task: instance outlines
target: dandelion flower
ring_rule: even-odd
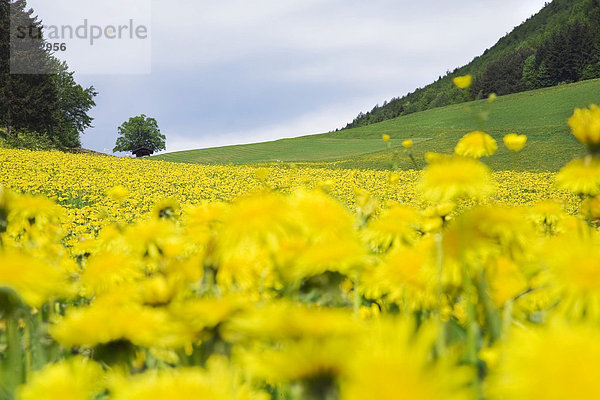
[[[315,340],[306,338],[296,342],[289,342],[274,348],[267,346],[258,346],[246,351],[240,351],[236,357],[253,375],[264,379],[271,384],[298,382],[310,387],[312,382],[317,382],[321,383],[320,387],[308,391],[335,390],[336,380],[344,375],[349,361],[353,354],[349,349],[353,342],[347,339],[336,338],[320,340]]]
[[[576,137],[578,141],[587,146],[592,152],[596,152],[600,147],[600,106],[593,104],[586,108],[576,108],[573,115],[569,118],[568,123],[571,129],[572,134]]]
[[[68,282],[64,273],[59,268],[25,254],[12,250],[0,251],[0,287],[8,287],[16,292],[24,303],[34,307],[40,307],[45,303],[55,297],[68,294],[69,288]]]
[[[353,354],[346,379],[342,379],[340,394],[341,400],[353,400],[374,399],[465,400],[475,398],[468,384],[474,375],[470,368],[458,366],[452,358],[439,358],[433,362],[431,354],[438,328],[430,323],[425,323],[417,330],[413,322],[408,320],[384,320],[373,328],[366,341]]]
[[[433,309],[438,303],[436,269],[430,256],[433,243],[426,241],[413,248],[403,248],[395,249],[385,256],[381,265],[376,267],[372,272],[365,277],[364,287],[368,297],[373,298],[385,297],[390,301],[400,305],[402,309],[415,310]]]
[[[519,135],[515,133],[511,133],[504,136],[503,140],[506,147],[511,151],[518,152],[523,149],[526,143],[527,139],[527,135]]]
[[[474,131],[463,136],[458,143],[455,149],[455,154],[462,156],[475,158],[479,158],[483,156],[492,156],[497,150],[497,143],[491,136],[484,132],[478,131]]]
[[[515,298],[519,295],[525,292],[528,288],[528,283],[525,276],[520,268],[512,261],[507,257],[502,256],[488,267],[488,275],[490,290],[490,296],[498,308],[503,307],[506,302]]]
[[[152,212],[155,218],[171,219],[177,216],[177,212],[179,211],[180,207],[179,202],[173,198],[169,198],[161,201],[155,204]]]
[[[564,237],[557,237],[546,244],[545,258],[553,278],[550,282],[560,300],[558,310],[568,317],[574,319],[589,319],[596,322],[600,321],[600,246],[592,239],[587,239]]]
[[[373,246],[383,249],[387,249],[391,246],[407,243],[412,243],[417,239],[419,235],[418,231],[421,223],[421,219],[417,209],[406,205],[396,204],[384,211],[379,217],[369,224],[368,228],[365,235]]]
[[[453,84],[454,82],[455,86],[461,89],[465,89],[471,86],[472,80],[472,75],[468,74],[468,75],[456,77],[453,80]]]
[[[402,146],[407,149],[409,149],[413,147],[413,141],[409,139],[402,141]]]
[[[153,370],[119,381],[114,386],[112,400],[163,400],[168,399],[191,400],[201,399],[212,400],[266,400],[270,398],[263,392],[253,390],[249,385],[243,382],[240,373],[230,368],[225,360],[219,357],[212,357],[208,362],[208,369],[192,368],[167,369],[161,371]]]
[[[382,137],[383,141],[387,143],[388,142],[390,141],[390,135],[388,134],[383,134]]]
[[[359,329],[351,313],[345,311],[332,309],[312,307],[282,301],[254,308],[245,313],[233,316],[225,326],[226,336],[232,339],[246,338],[282,340],[307,338],[320,339],[331,337],[343,337],[355,334]]]
[[[490,381],[487,386],[488,398],[492,400],[499,399],[523,400],[538,399],[552,400],[573,399],[595,399],[600,391],[600,333],[595,326],[568,325],[564,323],[555,323],[547,327],[513,331],[509,341],[503,349],[500,365],[491,371]]]
[[[586,199],[581,206],[581,214],[590,220],[596,220],[600,219],[600,196],[594,196],[596,197]]]
[[[56,364],[48,364],[41,370],[33,373],[27,384],[18,388],[18,400],[36,400],[40,399],[53,400],[90,400],[95,398],[103,389],[102,379],[103,373],[102,369],[100,365],[79,355],[67,361],[62,361]]]
[[[191,341],[190,334],[183,325],[175,322],[166,311],[156,308],[145,307],[134,304],[110,305],[97,301],[90,306],[72,309],[67,312],[65,317],[58,320],[49,330],[52,336],[62,345],[68,347],[83,346],[90,347],[125,340],[137,345],[147,347],[164,346],[178,348]]]
[[[589,157],[582,159],[576,159],[570,162],[557,174],[556,179],[559,188],[567,190],[577,194],[594,196],[600,194],[600,161]]]
[[[133,261],[131,256],[110,252],[103,252],[94,255],[88,259],[86,268],[81,275],[81,283],[84,289],[86,295],[91,296],[91,295],[101,293],[112,288],[120,283],[132,281],[143,276],[142,272],[142,268]]]
[[[108,197],[115,201],[120,202],[126,199],[129,194],[129,190],[123,186],[121,185],[117,185],[108,190],[107,193]]]
[[[427,200],[435,202],[444,202],[464,197],[480,199],[489,196],[494,192],[495,188],[491,174],[488,168],[480,162],[472,158],[456,156],[450,157],[443,157],[427,166],[423,173],[420,184],[423,196]]]

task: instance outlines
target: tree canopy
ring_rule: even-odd
[[[92,119],[88,113],[95,104],[93,99],[97,94],[93,86],[85,89],[75,82],[74,72],[69,71],[67,64],[58,60],[38,41],[25,41],[15,44],[17,27],[33,27],[43,33],[42,24],[33,13],[33,9],[27,9],[26,0],[0,0],[0,126],[5,130],[5,135],[10,136],[20,131],[35,132],[46,136],[59,147],[80,147],[80,136],[86,128],[91,127]]]
[[[140,148],[146,148],[153,152],[166,149],[165,139],[165,135],[161,134],[157,121],[153,118],[147,117],[143,114],[139,116],[132,117],[118,128],[119,137],[117,139],[113,152],[133,152]]]

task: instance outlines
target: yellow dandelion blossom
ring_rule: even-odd
[[[182,250],[185,246],[184,239],[178,227],[172,221],[163,218],[145,221],[128,227],[125,232],[123,237],[118,236],[117,240],[125,239],[124,247],[131,252],[134,257],[146,258],[154,260],[160,259],[166,257],[172,257],[181,254]]]
[[[526,212],[523,208],[513,207],[476,207],[467,211],[454,221],[444,233],[443,247],[445,257],[458,263],[464,262],[480,266],[484,263],[494,260],[503,255],[507,255],[514,259],[523,259],[529,257],[531,250],[531,238],[535,233],[532,225],[526,221]]]
[[[507,301],[515,299],[518,296],[526,292],[529,287],[526,277],[520,267],[507,257],[501,257],[486,268],[488,272],[487,277],[489,281],[489,288],[490,296],[498,308],[502,308]]]
[[[372,272],[363,278],[362,286],[366,296],[370,298],[379,298],[385,296],[389,301],[394,302],[409,310],[416,310],[431,309],[438,304],[437,289],[438,282],[436,267],[430,255],[432,251],[432,242],[426,241],[413,248],[402,248],[396,249],[385,256],[380,266],[374,268]]]
[[[528,218],[535,222],[546,233],[551,233],[556,231],[560,222],[567,217],[566,213],[564,212],[562,204],[554,200],[544,200],[534,205],[529,211]]]
[[[455,154],[462,156],[475,158],[479,158],[483,156],[492,156],[497,150],[497,142],[489,134],[479,131],[473,131],[463,136],[459,141],[455,149]]]
[[[107,195],[113,200],[119,202],[120,202],[126,199],[129,194],[129,190],[128,189],[121,185],[116,185],[107,191]]]
[[[365,341],[354,352],[349,367],[349,371],[341,382],[340,395],[341,400],[378,399],[411,399],[434,400],[439,399],[466,400],[476,396],[468,386],[475,373],[468,368],[457,364],[456,360],[449,358],[439,358],[433,362],[431,354],[438,330],[433,324],[425,323],[417,331],[413,322],[405,320],[397,321],[386,319],[375,325]]]
[[[488,168],[480,162],[474,159],[466,157],[455,156],[451,157],[444,157],[428,165],[423,172],[420,184],[423,196],[425,199],[435,202],[443,202],[465,197],[479,199],[484,198],[490,195],[494,192],[495,188],[491,174]]]
[[[547,327],[513,331],[509,341],[503,348],[499,366],[491,371],[491,376],[487,388],[488,396],[491,400],[500,399],[522,400],[539,399],[551,400],[595,398],[600,391],[600,333],[596,327],[573,325],[558,322]]]
[[[7,287],[15,291],[24,303],[34,307],[40,307],[45,303],[51,299],[69,294],[71,289],[67,280],[66,274],[57,267],[40,260],[14,250],[7,250],[5,251],[0,251],[0,287]]]
[[[277,269],[287,282],[301,281],[301,279],[319,275],[328,271],[349,275],[353,272],[361,269],[366,262],[367,258],[367,254],[365,246],[359,241],[357,237],[347,237],[343,238],[333,239],[329,238],[306,246],[297,256],[292,264],[284,265],[279,266]]]
[[[596,197],[586,199],[581,206],[581,214],[586,218],[590,220],[596,220],[600,219],[600,196],[594,196]]]
[[[413,146],[413,140],[407,139],[402,142],[402,146],[407,149],[411,149]]]
[[[22,195],[19,195],[11,201],[10,212],[8,216],[8,220],[13,220],[26,221],[32,224],[43,222],[56,222],[60,217],[64,216],[64,210],[59,206],[50,200],[42,196],[37,196],[26,194]]]
[[[342,337],[355,334],[360,328],[354,319],[352,313],[340,310],[312,307],[286,302],[277,302],[254,308],[244,313],[233,316],[224,328],[231,339],[250,338],[269,340],[278,340],[308,338],[318,339],[338,336]]]
[[[214,202],[210,203],[206,202],[198,206],[187,208],[183,222],[185,225],[186,231],[192,241],[202,244],[207,244],[207,241],[215,235],[215,231],[221,226],[224,213],[225,213],[227,208],[223,202]]]
[[[94,294],[98,294],[111,289],[120,283],[132,281],[143,276],[143,271],[139,264],[130,255],[111,252],[102,252],[94,255],[87,261],[85,270],[82,272],[80,281],[86,295],[90,296]]]
[[[208,330],[213,329],[219,325],[224,323],[244,309],[249,300],[239,297],[227,297],[219,299],[208,298],[198,299],[191,299],[172,303],[169,307],[169,311],[174,318],[189,327],[193,332],[198,333]]]
[[[61,344],[66,347],[82,346],[91,347],[98,345],[122,340],[126,340],[134,344],[147,347],[159,347],[163,346],[179,348],[192,341],[191,335],[182,324],[178,324],[165,310],[141,306],[134,304],[109,305],[98,301],[90,306],[69,310],[64,318],[59,319],[49,330],[52,336]]]
[[[438,161],[444,160],[448,158],[448,156],[441,154],[433,152],[426,152],[424,156],[427,163],[431,164]]]
[[[167,399],[194,400],[198,399],[215,400],[265,400],[269,398],[266,393],[252,389],[250,385],[243,382],[241,374],[228,366],[226,361],[221,358],[212,357],[208,362],[207,370],[199,368],[188,368],[168,369],[160,371],[153,370],[125,379],[119,380],[113,387],[111,399],[116,400],[162,400]]]
[[[593,104],[586,108],[576,108],[573,115],[569,118],[568,122],[572,133],[579,142],[587,146],[593,152],[597,151],[600,146],[600,106]]]
[[[585,239],[572,237],[573,233],[549,241],[545,246],[544,257],[549,267],[554,279],[551,280],[551,285],[555,288],[559,302],[559,311],[571,318],[577,319],[582,318],[600,321],[600,245],[598,245],[598,238],[592,239]]]
[[[345,338],[331,338],[323,340],[305,339],[295,342],[288,342],[275,348],[262,345],[257,346],[248,350],[239,352],[236,357],[243,366],[255,376],[263,379],[273,385],[281,383],[302,382],[310,386],[311,382],[319,382],[321,393],[335,390],[336,380],[344,375],[350,360],[353,356],[353,352],[349,350],[354,342]]]
[[[263,183],[267,181],[267,180],[271,174],[271,169],[267,168],[257,168],[255,171],[255,175],[256,179]]]
[[[40,399],[55,400],[62,400],[66,399],[75,400],[90,400],[95,398],[104,390],[102,381],[103,373],[101,366],[93,361],[84,358],[79,355],[67,361],[62,361],[55,364],[48,364],[41,370],[33,373],[27,384],[19,388],[17,398],[20,400],[36,400]]]
[[[388,142],[390,141],[390,135],[386,134],[383,134],[382,136],[382,140],[387,143]]]
[[[503,140],[506,147],[511,151],[518,152],[523,149],[527,141],[527,135],[519,135],[515,133],[511,133],[504,136]]]
[[[155,218],[173,219],[177,216],[180,210],[180,206],[178,201],[173,198],[168,198],[156,203],[153,207],[152,213]]]
[[[468,74],[469,75],[461,76],[453,78],[453,82],[455,86],[461,89],[465,89],[471,86],[472,80],[472,75]]]
[[[419,236],[419,230],[421,223],[421,218],[416,208],[407,205],[395,204],[390,208],[386,209],[377,219],[370,223],[364,235],[374,247],[381,249],[387,249],[392,246],[414,242]]]
[[[238,199],[229,209],[224,217],[222,227],[218,233],[218,241],[216,245],[215,256],[218,267],[217,280],[224,286],[230,286],[236,284],[245,289],[256,288],[262,283],[269,285],[273,283],[274,264],[272,256],[278,253],[282,239],[292,234],[298,225],[293,210],[282,195],[274,193],[258,193]]]
[[[556,179],[559,188],[567,190],[577,194],[594,196],[600,194],[600,161],[589,157],[581,159],[576,159],[570,162],[557,174]]]

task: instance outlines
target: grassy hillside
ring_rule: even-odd
[[[452,85],[452,78],[471,73],[474,77],[474,82],[470,89],[473,97],[484,98],[490,93],[504,95],[600,77],[600,0],[553,0],[535,15],[528,19],[468,64],[453,71],[424,87],[376,106],[368,112],[359,114],[346,128],[354,128],[433,108],[464,102],[464,95]]]
[[[467,132],[478,128],[473,118],[465,111],[465,107],[477,108],[483,106],[483,100],[429,110],[366,126],[337,132],[262,143],[186,151],[160,155],[152,158],[166,161],[196,163],[251,163],[285,161],[317,163],[324,166],[356,168],[387,168],[391,165],[393,157],[399,157],[401,168],[407,169],[413,166],[400,143],[405,139],[415,140],[414,152],[420,167],[424,165],[423,154],[428,151],[451,153],[458,140]],[[593,103],[600,103],[600,80],[592,80],[577,83],[499,97],[492,105],[490,116],[483,128],[499,141],[499,152],[486,161],[494,169],[526,168],[532,170],[545,170],[556,171],[570,159],[582,153],[582,148],[570,134],[566,121],[576,107],[583,107]],[[529,138],[526,148],[520,153],[516,165],[511,153],[505,149],[502,143],[502,136],[511,132],[526,134]],[[392,149],[386,150],[381,138],[384,133],[391,135]]]

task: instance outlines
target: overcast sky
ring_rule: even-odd
[[[116,139],[118,126],[131,116],[143,114],[156,118],[167,139],[167,151],[253,142],[325,132],[342,127],[361,111],[369,110],[376,104],[407,93],[470,61],[523,21],[540,10],[546,0],[420,0],[246,0],[192,1],[114,0],[113,5],[121,4],[116,10],[108,0],[27,0],[45,25],[76,24],[86,18],[102,27],[132,20],[149,28],[146,40],[98,41],[93,47],[70,41],[69,63],[74,70],[103,73],[77,73],[76,80],[84,86],[94,85],[99,93],[92,113],[95,127],[86,131],[83,140],[84,147],[110,153]],[[127,74],[115,74],[115,65]]]

